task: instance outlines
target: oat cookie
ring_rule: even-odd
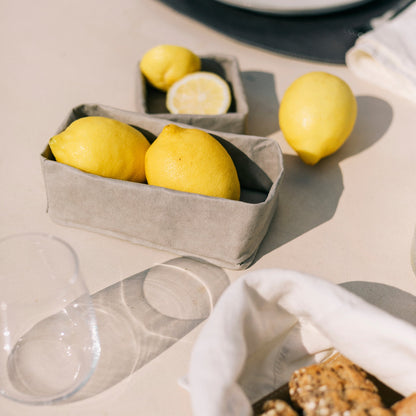
[[[315,364],[298,370],[294,372],[289,383],[289,392],[294,405],[300,408],[305,416],[392,416],[392,412],[384,407],[375,385],[368,377],[365,371],[340,354],[336,354],[334,357],[320,364]]]

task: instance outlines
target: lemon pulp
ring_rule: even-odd
[[[215,73],[200,71],[187,75],[172,85],[172,87],[168,90],[166,100],[166,105],[169,111],[174,114],[191,114],[210,115],[223,114],[227,112],[231,103],[231,94],[230,89],[226,81]]]

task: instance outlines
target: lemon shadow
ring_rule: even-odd
[[[256,261],[261,257],[325,222],[329,221],[334,215],[344,188],[342,172],[339,166],[340,162],[369,148],[382,138],[392,122],[393,114],[391,106],[386,102],[375,97],[367,96],[357,96],[358,111],[357,120],[353,132],[346,142],[338,152],[322,160],[316,166],[310,166],[303,163],[298,156],[284,154],[284,162],[285,174],[279,193],[279,201],[276,212],[257,254]]]

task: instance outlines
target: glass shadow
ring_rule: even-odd
[[[96,315],[101,347],[101,355],[96,370],[84,388],[66,401],[66,403],[82,400],[93,396],[113,386],[126,378],[156,357],[183,337],[209,316],[213,307],[222,293],[229,284],[229,279],[223,269],[208,263],[188,257],[179,257],[157,265],[127,278],[92,295]]]

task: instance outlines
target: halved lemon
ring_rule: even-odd
[[[185,76],[173,84],[167,92],[166,101],[167,110],[174,114],[191,114],[210,115],[225,114],[229,109],[231,102],[231,92],[227,83],[223,78],[216,74],[211,72],[199,71]]]

